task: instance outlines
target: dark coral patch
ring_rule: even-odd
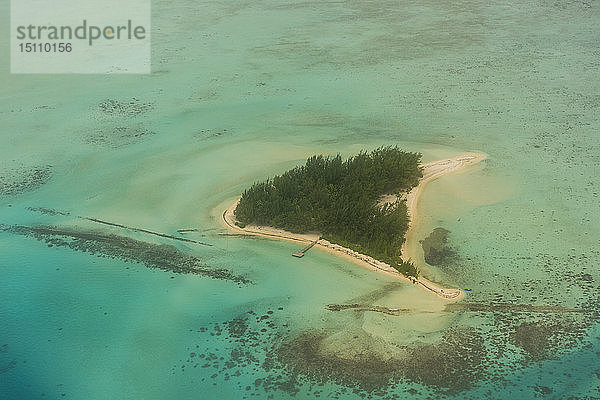
[[[130,117],[151,112],[154,108],[154,104],[150,102],[143,102],[136,98],[132,98],[131,100],[125,101],[121,101],[113,99],[108,99],[101,101],[98,105],[98,110],[106,115],[117,116],[126,116]]]
[[[66,247],[76,251],[86,252],[104,257],[117,258],[127,262],[136,262],[145,265],[150,268],[154,268],[177,273],[201,275],[216,279],[228,280],[241,284],[250,284],[249,280],[241,276],[235,275],[228,270],[220,268],[213,268],[203,264],[199,258],[182,252],[172,245],[151,243],[137,240],[123,236],[93,231],[78,230],[71,228],[61,228],[49,226],[11,226],[2,229],[10,232],[37,239],[53,246]]]
[[[305,332],[294,338],[283,343],[277,350],[278,360],[296,375],[305,376],[311,381],[322,382],[332,380],[343,386],[370,393],[385,392],[390,385],[407,379],[446,391],[453,392],[468,389],[484,376],[487,357],[481,335],[471,328],[462,327],[448,330],[438,344],[419,345],[414,347],[405,347],[396,354],[382,354],[369,347],[375,343],[366,343],[364,350],[350,353],[328,350],[328,335],[323,332]],[[369,341],[368,334],[361,339]]]
[[[4,169],[0,175],[0,196],[5,195],[15,195],[30,191],[37,189],[49,181],[52,176],[52,170],[50,166],[37,166],[29,169],[23,168]]]
[[[513,331],[510,334],[510,341],[525,352],[526,357],[526,361],[540,361],[546,359],[553,358],[560,353],[576,346],[580,343],[586,330],[585,322],[579,321],[575,318],[569,318],[563,316],[559,319],[548,319],[540,321],[528,321],[515,326]]]
[[[429,264],[438,266],[447,264],[456,256],[455,252],[447,245],[449,231],[440,227],[436,227],[426,238],[421,241],[422,249],[423,247],[425,261]]]

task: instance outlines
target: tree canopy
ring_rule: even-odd
[[[308,158],[305,164],[262,182],[255,183],[243,193],[234,214],[242,227],[248,224],[267,225],[298,233],[320,232],[325,239],[368,255],[391,265],[406,275],[416,276],[417,272],[414,266],[401,260],[399,252],[409,225],[405,201],[399,201],[394,204],[380,204],[379,200],[383,194],[401,194],[416,186],[423,173],[420,167],[421,154],[401,151],[397,146],[386,146],[367,152],[363,151],[344,161],[339,154],[333,157],[318,155]]]

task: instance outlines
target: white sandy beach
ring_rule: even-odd
[[[389,265],[385,263],[323,239],[319,239],[314,247],[345,258],[359,265],[418,285],[442,298],[449,300],[458,300],[464,296],[464,292],[460,289],[444,288],[420,276],[416,281],[406,277]],[[417,209],[418,199],[423,188],[427,183],[444,175],[458,171],[475,164],[485,159],[486,155],[475,153],[467,153],[454,157],[423,164],[423,176],[418,185],[405,196],[409,219],[409,228],[406,237],[418,221]],[[241,234],[256,235],[304,243],[311,243],[319,238],[319,233],[297,234],[267,226],[248,225],[243,228],[237,227],[234,212],[240,199],[238,199],[222,213],[222,223],[230,230]],[[406,240],[401,249],[403,260],[416,259],[409,251]]]

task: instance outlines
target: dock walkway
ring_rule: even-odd
[[[293,256],[296,257],[300,258],[303,257],[305,252],[306,252],[316,244],[320,238],[319,236],[317,239],[311,242],[311,243],[301,250],[297,252],[292,253]]]

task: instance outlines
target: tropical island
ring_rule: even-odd
[[[418,275],[419,271],[408,253],[405,238],[415,220],[417,199],[424,184],[442,175],[481,161],[485,156],[478,154],[467,154],[426,164],[421,164],[421,153],[404,152],[396,146],[386,146],[367,152],[363,151],[344,161],[341,156],[312,156],[304,164],[265,181],[255,183],[222,215],[224,223],[230,228],[240,232],[297,241],[314,242],[320,247],[339,255],[349,256],[354,260],[364,263],[374,269],[405,278],[445,298],[458,298],[463,292],[457,289],[444,289]]]
[[[405,275],[417,277],[418,272],[412,263],[401,259],[400,250],[409,224],[405,201],[390,203],[380,202],[381,196],[406,194],[417,185],[422,173],[420,166],[421,154],[405,152],[396,147],[381,147],[369,153],[363,152],[344,161],[339,154],[334,157],[314,156],[309,158],[306,163],[271,179],[253,185],[243,193],[234,213],[240,227],[250,224],[271,226],[295,233],[320,232],[322,238],[385,262],[396,268]]]

